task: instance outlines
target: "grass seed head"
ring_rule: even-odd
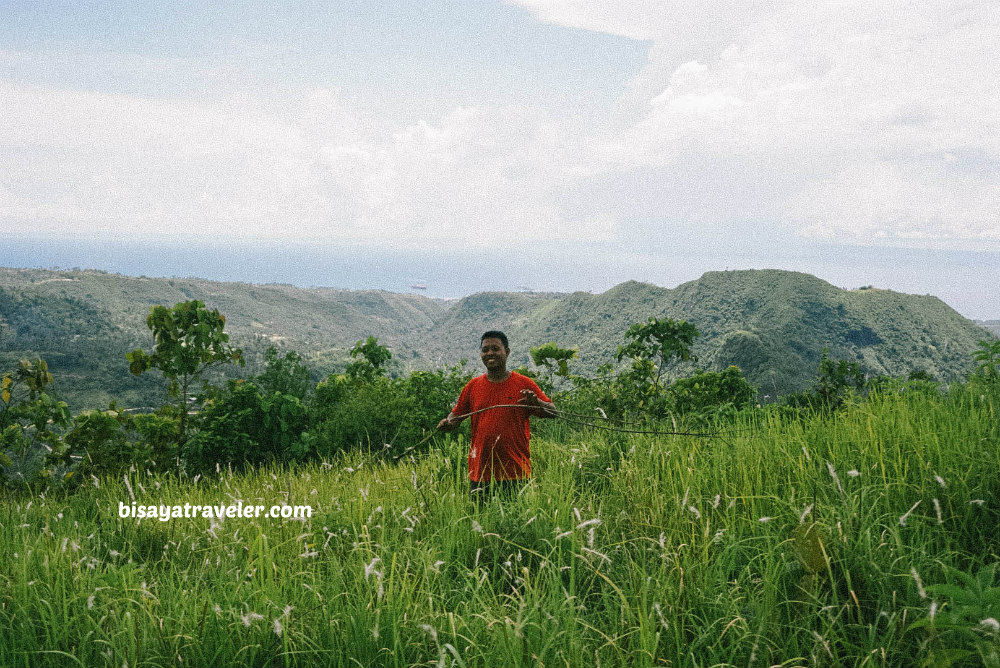
[[[927,594],[921,579],[915,567],[911,567],[911,574],[914,579],[917,586],[918,593],[921,599],[927,599]]]
[[[1000,623],[997,619],[990,617],[980,621],[978,629],[992,635],[994,635],[1000,632]]]

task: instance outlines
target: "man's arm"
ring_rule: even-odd
[[[461,414],[471,411],[470,386],[473,384],[473,380],[466,384],[454,406],[447,416],[438,423],[437,430],[445,432],[451,432],[456,430],[467,416]],[[455,413],[459,410],[459,414]]]

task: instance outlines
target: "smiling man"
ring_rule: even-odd
[[[438,429],[447,432],[456,430],[465,417],[471,417],[471,441],[468,461],[471,495],[477,500],[494,491],[512,494],[521,482],[530,478],[530,416],[556,417],[555,405],[531,379],[521,374],[507,370],[506,365],[510,351],[507,336],[501,331],[488,331],[481,336],[481,359],[488,372],[469,381],[448,416],[438,424]]]

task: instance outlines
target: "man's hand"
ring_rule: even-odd
[[[546,403],[541,401],[535,392],[529,389],[523,389],[518,404],[523,405],[528,408],[530,414],[539,417],[556,417],[554,403]]]
[[[440,421],[437,426],[437,430],[445,432],[451,432],[458,428],[460,421],[452,419],[454,415],[450,414]]]
[[[536,393],[529,389],[521,389],[521,397],[518,403],[526,406],[537,407],[542,405]]]

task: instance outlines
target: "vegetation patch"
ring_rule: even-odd
[[[877,375],[825,349],[806,390],[764,403],[739,367],[704,368],[694,345],[703,335],[693,322],[653,316],[628,327],[615,356],[593,374],[583,371],[579,351],[552,340],[529,351],[535,368],[525,368],[554,399],[561,419],[538,422],[532,442],[533,480],[513,498],[471,503],[465,466],[469,434],[433,432],[470,376],[463,365],[393,374],[394,352],[370,335],[345,352],[345,366],[316,383],[305,357],[271,348],[258,372],[220,383],[199,375],[205,366],[233,366],[243,352],[229,346],[225,317],[196,300],[149,311],[157,347],[130,354],[133,371],[165,381],[175,392],[153,413],[133,414],[115,406],[73,414],[55,392],[57,378],[44,359],[19,361],[0,378],[0,666],[557,665],[858,665],[988,665],[1000,657],[1000,581],[997,576],[1000,461],[1000,340],[980,339],[965,379],[945,385],[922,367],[899,376]],[[249,516],[160,513],[153,519],[124,518],[123,507],[209,508],[309,506],[309,515]],[[751,346],[752,329],[736,340]]]

